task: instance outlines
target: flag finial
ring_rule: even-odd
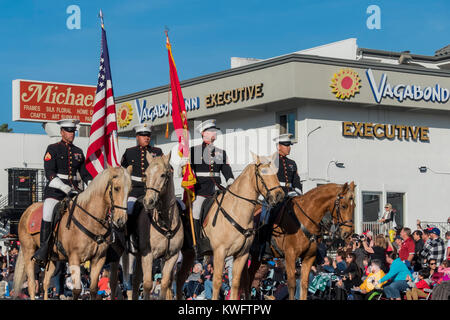
[[[100,9],[98,16],[100,18],[101,22],[102,29],[104,27],[104,23],[102,10]]]

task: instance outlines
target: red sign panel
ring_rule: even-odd
[[[73,84],[55,83],[27,80],[13,80],[13,121],[55,122],[64,119],[76,119],[80,120],[80,124],[86,124],[90,125],[94,108],[93,107],[95,96],[96,86],[89,86]]]

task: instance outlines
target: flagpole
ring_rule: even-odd
[[[197,245],[195,236],[194,225],[192,208],[191,195],[186,187],[185,189],[184,187],[184,192],[186,196],[186,202],[189,212],[189,220],[191,227],[191,233],[193,241],[193,245],[195,250],[197,249]],[[166,26],[164,31],[166,36],[167,45],[170,45],[168,34],[169,29]],[[184,177],[184,175],[186,171],[186,166],[183,167],[182,173]],[[171,56],[171,48],[169,49],[169,46],[166,48],[170,51],[169,52]],[[169,85],[169,93],[170,91],[171,85]],[[170,74],[170,82],[172,81],[171,76]],[[168,121],[167,124],[168,126]],[[187,128],[182,128],[185,129]],[[185,142],[184,140],[183,143]],[[184,147],[183,150],[184,152]]]
[[[104,23],[102,10],[100,9],[98,17],[100,18],[101,22],[101,27],[104,28]]]
[[[169,72],[169,77],[168,94],[168,113],[166,119],[166,131],[165,136],[167,140],[169,137],[169,125],[168,121],[170,114],[170,93],[171,91],[170,74]],[[168,32],[169,30],[166,25],[165,30],[166,38],[168,41]]]

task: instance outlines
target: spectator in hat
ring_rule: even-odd
[[[403,242],[403,239],[398,235],[394,237],[394,242],[393,244],[396,251],[398,253],[400,249]]]
[[[444,259],[445,251],[445,245],[443,240],[440,236],[440,230],[435,227],[431,228],[428,228],[430,238],[429,242],[425,243],[424,248],[421,253],[421,258],[427,261],[434,259],[436,260],[438,265],[440,265]]]

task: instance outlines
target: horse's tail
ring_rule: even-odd
[[[18,257],[16,261],[14,273],[13,288],[12,296],[15,300],[18,297],[21,291],[23,283],[24,283],[26,274],[25,269],[24,256],[22,248],[19,249]]]

